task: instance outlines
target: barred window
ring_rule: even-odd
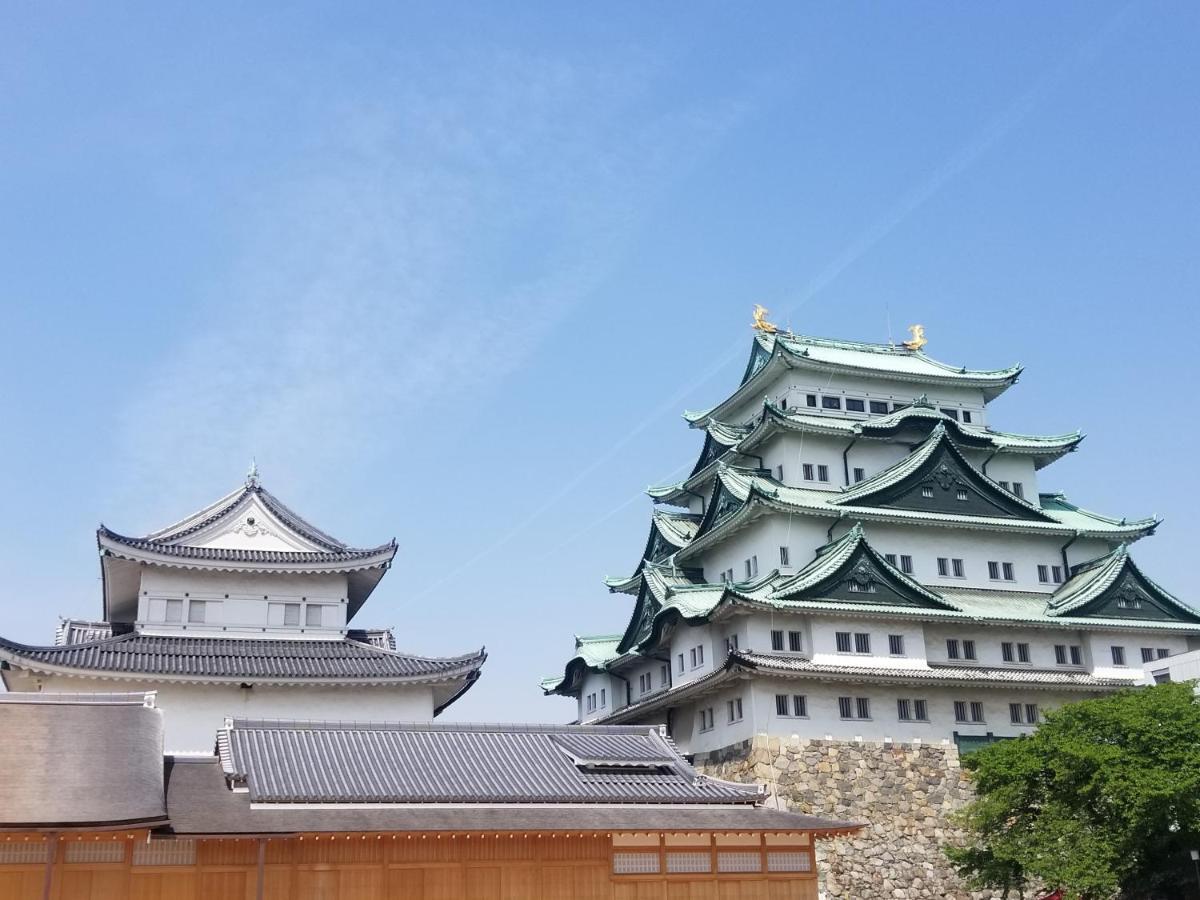
[[[722,851],[717,853],[718,872],[734,873],[757,872],[761,871],[762,861],[760,853],[755,851],[751,852],[739,851]]]
[[[767,855],[767,871],[772,872],[807,872],[812,871],[812,859],[809,851],[769,851]]]
[[[660,871],[658,853],[634,852],[613,852],[613,874],[654,874]]]
[[[666,853],[666,869],[668,873],[701,873],[711,871],[711,856],[709,852],[672,852]]]

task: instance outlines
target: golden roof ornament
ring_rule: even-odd
[[[925,334],[924,326],[920,324],[910,325],[908,329],[911,335],[911,339],[903,342],[903,346],[912,351],[918,351],[928,343]]]
[[[753,319],[752,328],[760,333],[773,334],[778,331],[777,327],[773,324],[766,320],[766,316],[769,311],[760,304],[755,304],[753,311]]]

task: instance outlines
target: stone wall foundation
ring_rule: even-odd
[[[972,788],[960,766],[959,751],[954,745],[791,739],[758,735],[752,740],[695,758],[698,770],[726,780],[764,783],[793,811],[868,824],[856,835],[819,842],[817,853],[823,898],[830,900],[916,900],[922,898],[977,900],[1000,897],[1000,892],[968,890],[943,853],[943,847],[961,834],[949,817],[974,798]]]

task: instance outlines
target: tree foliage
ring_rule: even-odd
[[[1031,735],[990,745],[965,758],[964,765],[972,773],[978,798],[960,814],[968,836],[967,844],[946,850],[957,867],[976,887],[1019,888],[1032,879],[1063,890],[1068,900],[1162,900],[1194,896],[1190,850],[1200,848],[1200,707],[1191,684],[1167,683],[1067,705],[1047,715],[1044,723]]]

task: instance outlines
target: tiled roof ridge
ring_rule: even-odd
[[[354,720],[241,718],[233,717],[230,721],[232,730],[245,729],[272,731],[303,730],[326,731],[404,731],[438,733],[477,733],[569,735],[573,734],[658,735],[658,725],[602,725],[480,722],[409,722]]]
[[[333,562],[366,559],[395,551],[397,547],[395,539],[373,548],[352,548],[346,547],[336,550],[315,551],[293,550],[261,550],[196,546],[161,542],[140,537],[135,537],[121,534],[101,525],[97,532],[98,541],[107,540],[131,549],[179,558],[203,559],[240,562]]]
[[[965,366],[957,366],[940,361],[929,356],[921,350],[911,350],[900,343],[880,343],[831,338],[787,332],[779,332],[774,335],[775,341],[787,347],[789,343],[802,346],[807,345],[872,353],[889,356],[920,359],[930,364],[945,370],[950,374],[958,374],[980,376],[1008,376],[1019,373],[1023,368],[1020,363],[998,369],[970,369]],[[766,342],[763,348],[768,349]]]

